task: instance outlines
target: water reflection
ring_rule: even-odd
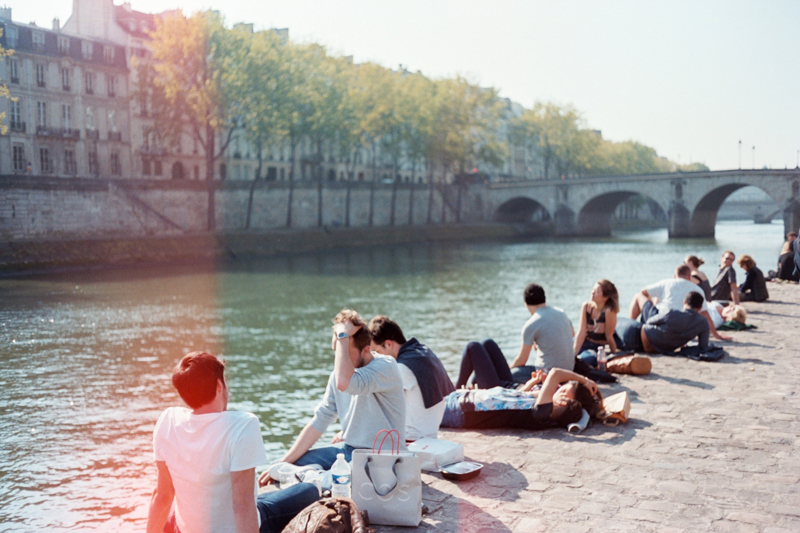
[[[409,335],[417,336],[434,348],[454,375],[462,347],[469,340],[493,336],[509,354],[518,348],[520,327],[528,315],[521,303],[521,288],[534,279],[545,286],[549,303],[562,307],[575,322],[579,308],[597,278],[606,277],[616,282],[624,305],[645,284],[668,276],[689,251],[708,260],[705,271],[712,276],[721,250],[728,248],[751,254],[766,272],[776,260],[782,237],[781,225],[719,224],[717,240],[669,242],[664,231],[630,233],[607,239],[500,243],[399,246],[230,262],[215,270],[206,265],[86,272],[0,280],[0,385],[4,391],[0,404],[0,521],[5,531],[51,530],[126,531],[142,529],[155,477],[151,444],[152,428],[162,409],[180,402],[168,379],[173,365],[186,352],[201,348],[226,357],[233,408],[255,412],[260,418],[268,455],[277,459],[306,422],[323,391],[333,361],[329,341],[330,320],[342,306],[352,306],[366,316],[385,312],[397,320]]]

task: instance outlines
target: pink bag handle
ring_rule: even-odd
[[[400,442],[399,431],[395,429],[389,430],[384,429],[378,432],[373,442],[373,446],[372,453],[380,453],[383,445],[388,436],[391,438],[391,454],[399,454],[399,446]],[[378,440],[383,433],[383,438],[376,452],[375,446]],[[397,446],[395,450],[395,433],[397,436]]]

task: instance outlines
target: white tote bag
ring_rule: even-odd
[[[372,451],[365,449],[354,450],[352,456],[352,498],[359,510],[367,510],[370,524],[404,526],[418,526],[421,521],[422,513],[420,459],[410,452],[399,452],[399,433],[395,430],[383,430],[376,436]],[[386,437],[391,438],[391,446],[389,452],[381,450]],[[376,450],[375,445],[383,434],[383,440]]]

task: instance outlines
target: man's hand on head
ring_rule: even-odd
[[[345,320],[345,321],[334,324],[333,329],[336,335],[343,332],[350,336],[354,335],[360,328],[360,326],[356,326],[349,320]]]

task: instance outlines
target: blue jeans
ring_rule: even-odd
[[[618,317],[615,332],[619,337],[621,341],[621,346],[618,346],[618,349],[631,350],[644,353],[644,349],[641,338],[641,330],[644,323],[624,317]]]
[[[352,453],[355,448],[344,443],[340,442],[329,446],[312,449],[308,451],[296,461],[293,463],[298,466],[304,466],[313,464],[317,464],[321,466],[323,470],[330,470],[333,464],[336,460],[339,453],[344,453],[346,461],[351,462]]]
[[[308,483],[299,483],[285,489],[258,495],[256,502],[257,510],[260,517],[260,533],[278,533],[282,531],[292,518],[305,508],[319,499],[319,492],[315,485]],[[170,514],[163,530],[164,533],[181,533],[178,527],[174,510]]]
[[[315,485],[308,483],[299,483],[282,490],[261,494],[257,497],[257,508],[261,518],[260,533],[278,533],[282,531],[291,519],[308,506],[319,500],[319,491]]]
[[[509,368],[508,363],[496,342],[491,339],[487,339],[479,343],[474,341],[467,344],[462,355],[459,376],[455,388],[463,388],[474,371],[474,383],[481,389],[487,389],[499,386],[510,388],[515,388],[515,383]]]

